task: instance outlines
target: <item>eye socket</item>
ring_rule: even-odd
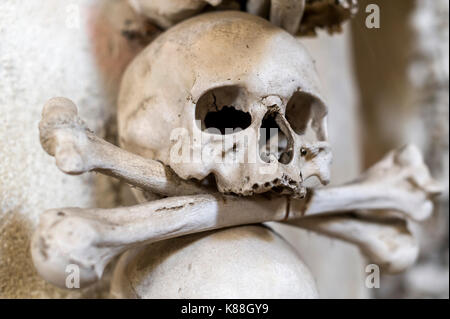
[[[293,94],[286,107],[286,118],[294,132],[299,135],[303,135],[308,134],[311,129],[319,140],[324,140],[326,132],[321,132],[320,125],[327,112],[325,105],[317,98],[305,92],[298,91]]]
[[[196,105],[195,116],[197,124],[201,125],[201,129],[212,134],[219,134],[224,135],[234,133],[239,130],[248,128],[252,122],[251,114],[242,110],[246,102],[246,93],[243,88],[236,86],[225,86],[212,89],[200,97]]]
[[[214,128],[219,130],[222,135],[224,135],[232,133],[239,129],[244,129],[250,126],[251,122],[251,118],[250,114],[242,111],[237,110],[233,107],[224,106],[221,110],[215,112],[213,111],[206,114],[204,121],[205,128],[208,129]]]

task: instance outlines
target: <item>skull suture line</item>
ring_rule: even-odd
[[[124,75],[119,98],[118,120],[121,145],[128,150],[148,158],[156,159],[171,167],[181,178],[202,180],[212,173],[215,177],[218,190],[225,193],[248,195],[270,191],[301,197],[305,194],[304,180],[315,175],[324,185],[328,182],[331,153],[327,138],[326,116],[327,109],[319,89],[319,81],[312,59],[301,44],[293,36],[263,19],[240,12],[221,12],[201,15],[177,25],[163,34],[147,47],[131,64]],[[201,162],[191,158],[187,161],[180,161],[174,153],[180,147],[191,155],[202,151]],[[188,133],[188,139],[174,139],[173,133],[181,128]],[[268,148],[274,137],[279,139],[277,150]],[[229,135],[225,128],[242,129]],[[236,162],[236,154],[242,155],[243,161]],[[272,129],[279,129],[277,134],[271,138]]]

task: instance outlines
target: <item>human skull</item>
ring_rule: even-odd
[[[183,179],[207,180],[207,176],[214,176],[219,192],[249,195],[270,191],[300,197],[305,195],[304,181],[314,175],[324,184],[328,183],[331,152],[327,139],[326,115],[327,109],[319,89],[319,81],[313,61],[303,46],[290,34],[261,18],[237,11],[225,11],[200,15],[176,25],[155,39],[130,65],[124,75],[119,96],[118,118],[120,145],[126,149],[145,157],[158,160],[170,167]]]

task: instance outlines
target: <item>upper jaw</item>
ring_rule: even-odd
[[[267,181],[259,183],[255,183],[235,190],[233,189],[229,189],[225,190],[218,187],[219,192],[227,194],[232,194],[240,196],[250,196],[258,194],[269,193],[273,193],[279,195],[284,195],[289,196],[293,198],[300,199],[304,198],[306,195],[306,187],[300,182],[298,182],[283,174],[281,178],[277,177]]]

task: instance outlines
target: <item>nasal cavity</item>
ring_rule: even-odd
[[[269,164],[271,157],[275,157],[281,164],[289,164],[293,158],[293,143],[284,132],[288,130],[282,130],[283,124],[281,114],[274,112],[268,112],[264,118],[260,129],[259,148],[260,159]]]

